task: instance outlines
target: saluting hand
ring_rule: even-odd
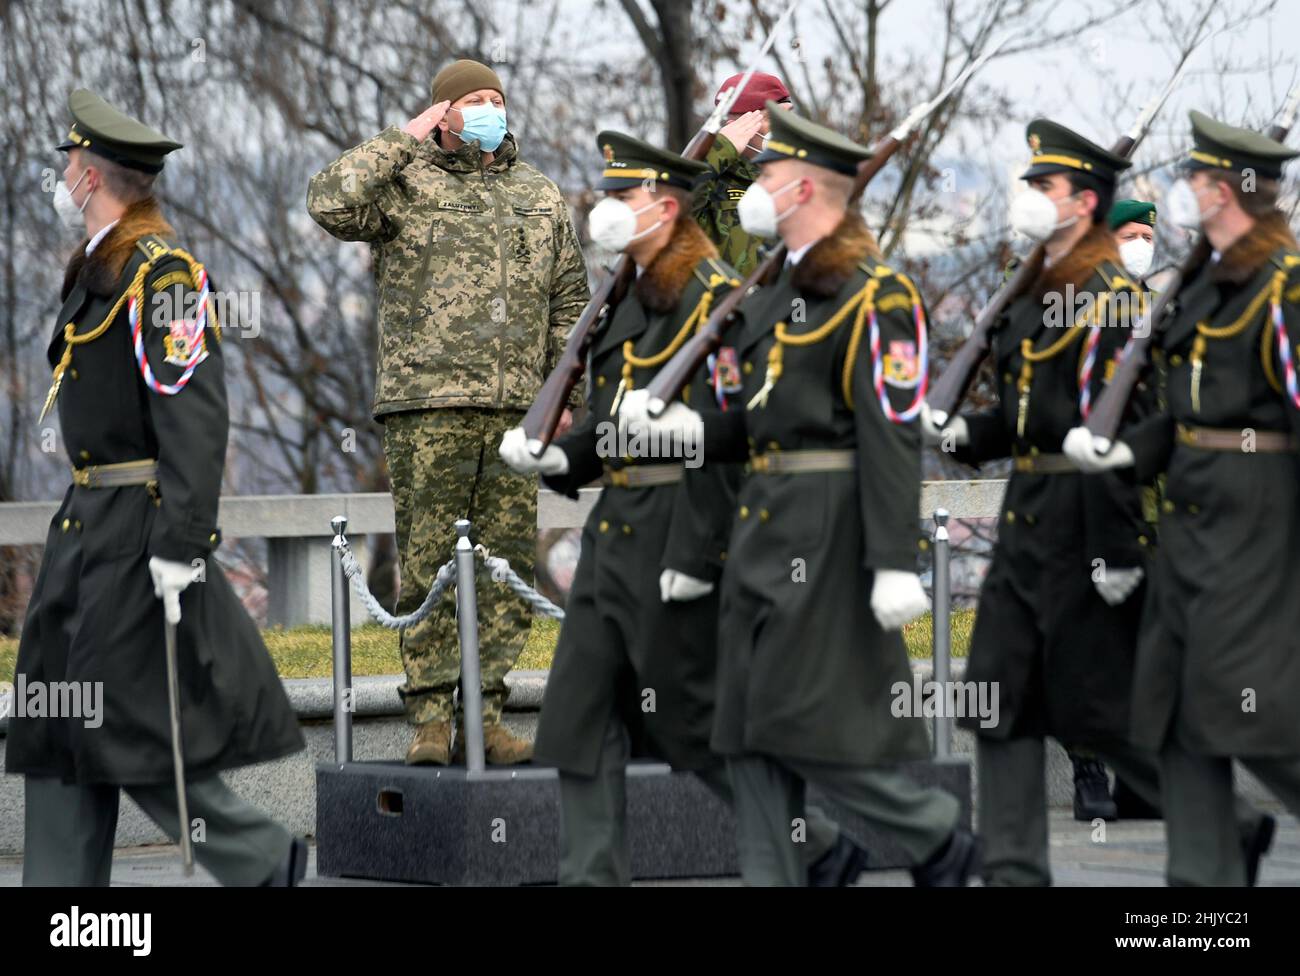
[[[764,120],[764,114],[762,110],[756,110],[741,115],[721,128],[719,134],[725,136],[741,153],[750,148],[752,154],[756,154],[757,150],[749,146],[750,141],[760,130]]]
[[[421,141],[425,140],[444,117],[451,105],[450,100],[445,100],[433,105],[409,121],[402,127],[402,131]]]

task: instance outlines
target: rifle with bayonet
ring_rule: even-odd
[[[1178,268],[1134,326],[1113,375],[1089,414],[1084,426],[1101,442],[1096,446],[1104,453],[1113,443],[1135,386],[1139,381],[1149,361],[1150,349],[1158,331],[1162,331],[1173,301],[1186,281],[1195,274],[1209,256],[1210,247],[1201,234],[1183,264]],[[1267,131],[1268,137],[1278,142],[1285,141],[1300,112],[1300,83],[1290,91],[1287,101],[1274,124]]]
[[[954,355],[929,390],[926,400],[936,425],[942,427],[954,414],[966,396],[982,363],[990,351],[993,328],[1010,303],[1029,288],[1043,266],[1047,246],[1043,242],[1036,245],[1028,258],[1020,264],[979,313],[970,335]],[[1173,76],[1159,95],[1144,108],[1131,128],[1115,142],[1110,150],[1115,155],[1130,158],[1149,130],[1151,124],[1175,87],[1186,67],[1191,50],[1181,60]]]
[[[741,286],[731,290],[714,307],[707,321],[660,370],[647,386],[647,410],[651,417],[659,417],[712,354],[720,348],[725,332],[734,320],[739,305],[752,290],[775,277],[784,264],[786,252],[785,244],[779,244],[770,250]],[[871,180],[912,136],[921,123],[946,102],[949,97],[963,86],[969,77],[998,52],[1004,39],[989,48],[983,55],[966,66],[956,79],[933,98],[915,108],[872,149],[871,156],[859,164],[849,204],[850,209],[857,207],[862,194]]]
[[[534,457],[540,457],[550,443],[572,392],[585,375],[587,353],[600,329],[611,319],[614,311],[635,279],[635,263],[625,254],[621,254],[612,268],[599,285],[570,331],[561,357],[543,384],[521,424],[525,434],[527,448]],[[729,111],[771,48],[781,27],[790,19],[799,0],[792,0],[773,26],[753,63],[734,87],[724,92],[705,122],[680,154],[686,158],[700,161],[706,158]]]

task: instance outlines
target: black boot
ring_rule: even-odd
[[[832,847],[808,869],[808,883],[810,887],[840,887],[852,885],[862,871],[866,869],[869,860],[867,852],[841,831]]]
[[[981,867],[982,842],[965,827],[958,826],[945,845],[924,864],[910,870],[916,887],[965,887],[971,875],[978,873]]]
[[[1117,818],[1116,805],[1110,794],[1109,785],[1104,765],[1098,759],[1078,757],[1071,754],[1074,773],[1074,818],[1079,821],[1090,822],[1096,819],[1111,821]]]
[[[1243,845],[1246,862],[1246,884],[1251,887],[1256,886],[1261,860],[1271,847],[1276,828],[1276,819],[1270,815],[1264,814],[1254,832],[1247,838],[1243,840]]]
[[[1115,805],[1117,818],[1123,820],[1158,820],[1163,818],[1159,808],[1148,802],[1131,788],[1125,780],[1117,774],[1112,796]]]
[[[306,840],[295,836],[285,857],[262,886],[277,887],[293,887],[303,880],[307,869],[308,849]]]

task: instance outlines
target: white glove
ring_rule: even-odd
[[[635,389],[624,395],[619,408],[619,428],[629,438],[639,436],[643,433],[661,444],[666,437],[669,443],[702,443],[704,430],[703,419],[700,414],[679,401],[670,404],[659,418],[650,418],[647,408],[648,391],[644,389]]]
[[[880,569],[876,571],[870,599],[871,608],[882,628],[886,630],[897,630],[929,609],[931,604],[916,573],[894,570]]]
[[[1102,471],[1134,466],[1135,458],[1130,447],[1122,441],[1116,441],[1107,448],[1106,440],[1096,437],[1084,427],[1075,427],[1067,433],[1062,446],[1063,453],[1084,473],[1097,473]]]
[[[967,421],[961,416],[950,417],[946,425],[941,428],[937,424],[929,404],[922,401],[919,417],[923,443],[927,446],[940,446],[946,442],[955,446],[964,446],[970,443],[969,427]]]
[[[672,569],[664,569],[659,579],[661,602],[666,603],[673,601],[685,602],[702,598],[713,591],[714,586],[712,582],[701,580]]]
[[[534,457],[527,447],[527,440],[524,430],[519,426],[507,431],[503,436],[499,449],[499,454],[503,461],[514,471],[521,474],[562,475],[568,472],[569,466],[567,455],[560,449],[551,444],[546,447],[540,458]]]
[[[195,568],[184,562],[163,559],[158,557],[151,557],[148,564],[154,587],[155,596],[163,600],[166,621],[174,625],[181,621],[180,594],[193,582],[195,575]]]
[[[1117,606],[1124,602],[1137,588],[1144,576],[1144,569],[1139,567],[1120,569],[1106,569],[1101,579],[1095,582],[1096,589],[1105,602],[1111,606]]]

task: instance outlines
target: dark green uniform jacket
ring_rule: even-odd
[[[1280,353],[1272,303],[1278,298],[1293,365],[1300,359],[1300,256],[1283,221],[1267,220],[1198,274],[1178,296],[1179,313],[1161,340],[1167,368],[1166,411],[1121,435],[1136,453],[1138,478],[1167,470],[1161,537],[1138,662],[1135,693],[1143,706],[1133,719],[1137,743],[1157,749],[1172,732],[1190,750],[1210,755],[1300,757],[1300,450],[1252,451],[1251,440],[1273,431],[1300,438],[1300,407]],[[1240,437],[1240,449],[1209,450],[1188,445],[1177,436],[1177,425],[1230,430]]]
[[[781,372],[762,407],[706,417],[706,453],[710,459],[801,450],[857,451],[852,470],[792,474],[750,473],[744,480],[734,518],[720,611],[718,703],[712,746],[723,754],[762,753],[778,757],[858,765],[917,759],[929,753],[923,719],[894,715],[895,684],[910,688],[911,671],[900,631],[883,631],[868,604],[876,569],[917,570],[921,443],[915,422],[893,422],[885,416],[874,385],[869,327],[864,302],[875,307],[888,383],[881,388],[896,411],[905,411],[918,397],[922,354],[915,317],[921,302],[910,282],[872,259],[876,247],[861,217],[854,213],[804,254],[801,261],[741,304],[738,343],[747,405],[763,386],[778,332],[794,339],[781,344]],[[821,335],[805,345],[796,337]]]
[[[708,749],[714,693],[718,591],[693,601],[660,602],[659,576],[668,567],[703,580],[719,580],[739,466],[709,463],[686,470],[680,483],[646,487],[606,487],[583,528],[580,557],[540,717],[534,760],[581,776],[595,773],[604,728],[617,710],[633,736],[634,753],[649,753],[684,769],[699,769],[716,761]],[[623,375],[625,344],[632,343],[634,357],[644,360],[665,352],[692,317],[698,318],[736,282],[734,271],[717,261],[715,250],[695,224],[684,220],[665,249],[648,266],[594,342],[587,375],[591,381],[588,416],[555,443],[569,456],[569,473],[545,479],[548,486],[570,495],[608,470],[675,462],[670,458],[620,459],[614,436],[618,424],[614,401]],[[714,393],[702,373],[685,393],[692,406],[709,410]],[[632,369],[634,386],[643,387],[657,373],[657,365]]]
[[[692,210],[697,221],[717,247],[723,261],[733,267],[742,278],[747,277],[757,265],[763,242],[761,238],[746,233],[741,227],[737,208],[740,198],[758,176],[758,166],[746,157],[724,136],[719,134],[707,156],[708,172],[703,174],[694,191]]]
[[[988,414],[967,416],[971,441],[955,455],[970,464],[1013,456],[1021,459],[1008,482],[992,565],[982,588],[966,680],[997,683],[999,724],[985,729],[978,719],[960,719],[959,724],[992,739],[1049,734],[1071,744],[1123,740],[1127,736],[1132,677],[1143,592],[1141,587],[1117,608],[1100,597],[1093,579],[1107,569],[1145,568],[1154,537],[1144,514],[1142,489],[1118,474],[1041,473],[1018,468],[1049,454],[1059,456],[1066,432],[1081,423],[1084,393],[1095,402],[1130,332],[1130,317],[1139,314],[1137,289],[1121,269],[1113,241],[1103,226],[1096,228],[1009,307],[993,337],[1000,406]],[[1150,393],[1143,388],[1134,409],[1145,409]],[[1026,378],[1029,386],[1021,433],[1020,424]],[[1077,300],[1071,309],[1055,300],[1069,296]],[[1088,365],[1089,341],[1095,341],[1095,355]],[[1030,342],[1030,362],[1026,363],[1025,342]]]
[[[208,354],[179,393],[166,396],[147,387],[136,362],[126,302],[100,337],[75,347],[58,399],[59,418],[68,457],[75,468],[157,458],[157,487],[138,485],[107,488],[69,487],[52,522],[22,633],[16,671],[27,682],[102,682],[102,724],[89,728],[84,718],[10,718],[6,771],[61,778],[64,782],[138,784],[170,782],[173,774],[164,648],[163,603],[155,596],[148,565],[151,556],[202,565],[204,577],[181,593],[182,619],[178,627],[178,666],[187,775],[197,779],[227,768],[273,759],[303,748],[299,726],[260,636],[211,554],[220,539],[216,521],[228,426],[222,345],[211,317],[203,337]],[[69,271],[49,355],[52,367],[63,358],[65,324],[84,335],[102,323],[146,261],[147,247],[158,253],[145,279],[141,333],[147,360],[158,382],[174,385],[184,370],[163,360],[177,356],[172,319],[193,318],[197,308],[189,265],[156,236],[171,232],[151,201],[131,207],[87,259],[79,249]],[[179,303],[155,302],[163,294]]]

